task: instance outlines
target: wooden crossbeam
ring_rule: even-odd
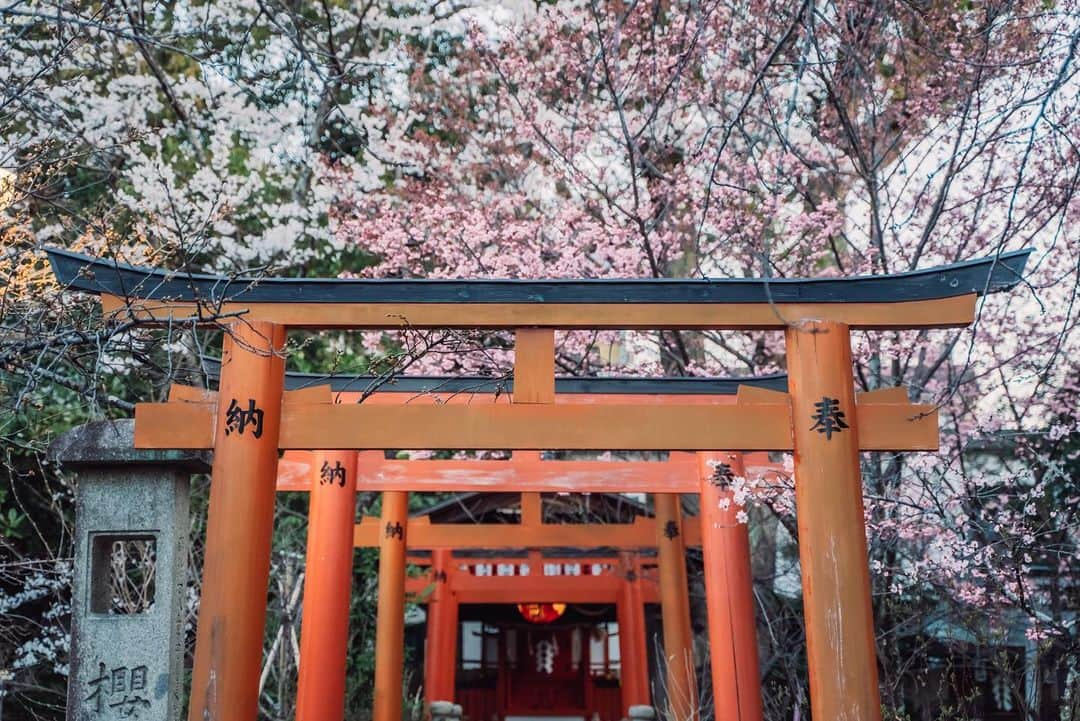
[[[697,493],[700,488],[694,459],[663,462],[641,461],[570,461],[556,460],[525,464],[515,460],[430,460],[404,461],[383,459],[381,452],[359,453],[357,489],[366,492],[401,490],[424,493],[489,492],[683,493]],[[309,491],[311,483],[311,470],[304,451],[288,451],[279,463],[278,491]]]
[[[427,603],[438,585],[445,584],[459,603],[513,603],[546,601],[583,602],[617,601],[618,586],[626,583],[627,574],[631,569],[642,583],[639,587],[643,603],[660,603],[656,561],[635,554],[603,557],[577,556],[571,558],[547,557],[534,549],[525,557],[502,557],[497,555],[480,558],[456,558],[442,569],[443,577],[436,577],[430,558],[420,558],[411,553],[408,560],[415,565],[428,566],[422,573],[406,579],[406,590],[416,603]],[[525,575],[482,575],[469,571],[467,566],[489,565],[494,572],[499,564],[507,564],[519,569],[522,564],[528,564],[529,573]],[[560,565],[569,564],[584,567],[596,564],[604,566],[604,570],[596,575],[584,573],[577,575],[567,573],[547,575],[544,567],[550,564]]]
[[[613,603],[617,601],[622,581],[616,577],[594,576],[573,576],[529,577],[473,577],[453,586],[458,603],[487,604],[560,602],[567,603]],[[427,603],[433,586],[430,580],[420,578],[406,580],[406,589],[415,603]],[[659,604],[658,584],[648,578],[641,587],[642,603]]]
[[[410,518],[406,533],[408,548],[429,550],[443,548],[459,549],[556,548],[605,548],[628,549],[652,548],[656,546],[657,530],[654,518],[640,517],[630,524],[432,524],[426,517]],[[385,529],[377,518],[365,517],[355,526],[354,547],[377,547]],[[684,527],[685,541],[687,546],[700,546],[700,529],[696,522],[687,522]]]
[[[858,403],[864,404],[871,403],[903,404],[908,402],[908,392],[906,388],[898,386],[894,387],[881,388],[856,394]]]
[[[449,390],[436,387],[429,391],[407,393],[394,389],[391,383],[384,389],[377,389],[362,399],[364,405],[476,405],[524,403],[511,391],[496,393],[489,390]],[[630,400],[637,405],[730,405],[736,403],[736,396],[711,393],[663,393],[639,394],[591,392],[587,393],[565,392],[556,394],[548,402],[560,405],[624,405]],[[298,389],[285,391],[282,402],[286,405],[309,403],[335,402],[343,404],[359,404],[364,393],[356,390],[334,391],[328,383],[321,383]],[[169,402],[201,403],[217,403],[217,391],[176,383],[170,385]],[[787,395],[781,392],[761,389],[773,402],[782,402]],[[739,385],[740,393],[744,389],[756,390],[753,386]],[[721,379],[728,384],[733,381]]]
[[[974,320],[976,293],[939,299],[864,303],[742,303],[738,304],[680,303],[510,303],[468,304],[446,303],[309,303],[229,302],[204,306],[191,302],[128,299],[105,293],[101,294],[103,315],[150,323],[181,322],[239,316],[249,321],[265,321],[296,328],[437,329],[509,329],[527,327],[566,329],[755,329],[780,330],[802,319],[815,318],[846,324],[855,329],[868,330],[965,327]]]
[[[572,493],[671,493],[694,494],[699,492],[698,464],[695,454],[672,452],[667,461],[538,460],[524,460],[521,452],[516,452],[511,459],[493,460],[386,460],[381,451],[366,451],[358,454],[356,481],[358,492],[405,491],[425,493],[497,492]],[[313,484],[310,451],[287,451],[279,461],[277,488],[278,492],[309,492]],[[781,466],[760,458],[747,460],[747,468],[759,475],[783,473]]]
[[[792,450],[791,412],[787,404],[742,404],[735,406],[689,406],[678,404],[654,406],[634,404],[598,406],[534,405],[388,406],[299,403],[283,406],[279,449],[434,449],[699,450]],[[931,405],[870,404],[860,406],[857,415],[860,449],[868,451],[936,450],[938,446],[937,410]],[[136,448],[203,449],[212,448],[215,405],[204,403],[137,404],[135,440]]]
[[[478,549],[493,551],[489,554],[481,556],[462,556],[452,557],[452,566],[455,573],[464,572],[463,567],[471,565],[489,565],[493,567],[500,565],[516,565],[527,564],[532,569],[540,569],[544,564],[563,565],[579,565],[583,566],[602,565],[618,569],[620,565],[620,556],[614,552],[607,555],[545,555],[539,550],[532,551],[527,555],[508,555],[500,549]],[[422,568],[422,574],[430,575],[432,568],[431,554],[426,552],[422,553],[415,549],[410,549],[407,555],[408,564]],[[655,560],[648,557],[641,557],[646,563],[651,562],[655,566]],[[646,564],[638,563],[635,567],[639,569]],[[533,574],[539,574],[541,570],[534,570]]]
[[[536,577],[523,577],[512,585],[484,583],[486,579],[474,577],[471,581],[462,576],[460,588],[454,590],[459,603],[482,604],[525,603],[616,603],[622,584],[621,580],[614,577],[567,577],[550,578]],[[642,588],[643,602],[648,603],[657,603],[659,598],[654,587],[647,584]]]

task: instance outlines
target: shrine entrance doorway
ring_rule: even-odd
[[[620,685],[621,663],[616,613],[614,605],[541,603],[535,604],[478,604],[461,606],[460,651],[454,691],[466,718],[482,721],[519,721],[526,719],[601,721],[619,721],[623,716]]]

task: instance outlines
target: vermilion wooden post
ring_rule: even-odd
[[[554,331],[550,329],[522,328],[515,331],[514,385],[513,398],[515,404],[542,404],[554,402],[555,384],[555,369]]]
[[[408,493],[401,491],[383,492],[382,502],[375,658],[375,679],[373,721],[401,721],[403,688],[404,614],[406,557],[406,533],[408,517]]]
[[[434,587],[427,606],[427,642],[425,658],[425,697],[429,704],[434,701],[455,701],[455,693],[458,615],[458,604],[450,585],[453,572],[451,549],[437,549],[432,551],[432,580]]]
[[[656,518],[660,593],[666,667],[667,695],[671,721],[690,721],[698,718],[695,669],[689,608],[688,589],[681,511],[678,494],[655,494],[654,499]]]
[[[344,451],[319,451],[312,454],[312,471],[307,542],[296,717],[298,721],[339,721],[343,719],[353,554],[353,528],[355,520],[356,453]]]
[[[619,639],[621,696],[624,718],[629,718],[629,707],[637,705],[648,705],[650,701],[648,675],[648,661],[643,601],[634,554],[620,553],[623,581],[616,605]]]
[[[762,706],[748,527],[737,519],[738,508],[728,485],[732,477],[742,477],[745,473],[742,453],[701,453],[699,457],[701,470],[700,514],[715,721],[762,721]]]
[[[249,721],[256,717],[265,620],[278,456],[278,445],[283,389],[285,328],[272,324],[235,322],[224,339],[202,583],[189,710],[189,721]]]
[[[812,713],[814,719],[843,719],[851,721],[880,721],[881,715],[858,446],[855,399],[849,329],[842,323],[809,320],[788,328],[786,336],[793,431],[797,513]]]

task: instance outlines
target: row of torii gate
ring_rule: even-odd
[[[405,571],[409,547],[432,549],[435,574],[454,564],[449,551],[460,543],[541,548],[547,544],[657,549],[671,717],[687,721],[696,715],[683,548],[696,539],[703,545],[716,718],[744,721],[761,716],[746,531],[721,506],[726,464],[735,475],[760,452],[793,451],[811,705],[814,719],[872,721],[881,718],[859,459],[859,451],[928,451],[939,445],[936,408],[910,403],[903,388],[875,390],[856,399],[850,331],[960,328],[975,320],[979,296],[1016,286],[1026,263],[1027,251],[898,275],[824,279],[739,279],[588,281],[467,281],[235,278],[147,269],[50,249],[50,259],[59,281],[70,289],[100,294],[104,315],[147,324],[216,323],[226,327],[217,394],[176,385],[166,403],[138,404],[135,415],[136,448],[214,450],[189,721],[256,718],[275,495],[282,469],[279,452],[315,451],[299,459],[313,474],[297,718],[329,720],[342,717],[346,628],[353,542],[380,546],[375,720],[400,720]],[[284,345],[288,329],[512,329],[516,336],[513,393],[373,393],[357,404],[351,394],[321,385],[285,393]],[[753,329],[785,332],[788,392],[746,385],[737,393],[561,393],[555,378],[555,330]],[[409,523],[408,492],[497,490],[523,492],[523,524],[513,529],[446,529]],[[539,492],[652,492],[657,515],[652,524],[584,528],[537,524]],[[436,587],[429,614],[427,698],[442,700],[453,693],[450,626],[454,598]],[[390,461],[364,453],[386,449],[511,450],[511,461]],[[542,450],[671,451],[669,462],[538,461]],[[381,518],[353,528],[356,487],[383,492]],[[638,644],[640,583],[619,585],[629,644]],[[700,540],[679,517],[678,493],[701,493]],[[627,663],[624,702],[647,702],[648,681]]]
[[[662,608],[665,687],[672,718],[694,718],[698,702],[684,549],[701,546],[705,563],[714,694],[730,707],[730,719],[762,719],[748,532],[731,489],[732,479],[781,471],[762,453],[672,453],[667,461],[592,461],[541,460],[540,452],[521,450],[505,461],[385,460],[383,452],[287,452],[279,465],[278,491],[311,491],[297,719],[341,719],[353,546],[380,548],[375,718],[389,720],[401,717],[402,649],[403,588],[428,605],[424,690],[427,701],[454,701],[459,604],[471,603],[598,603],[615,605],[619,628],[623,716],[632,706],[650,704],[644,604],[659,602]],[[708,379],[670,383],[652,380],[555,384],[589,386],[586,393],[557,393],[562,402],[600,404],[628,398],[656,403],[748,402],[748,397],[773,398],[784,377],[761,379]],[[482,488],[488,492],[521,492],[521,515],[519,524],[436,524],[404,517],[407,499],[390,506],[386,502],[410,492],[455,492]],[[647,493],[654,497],[655,517],[628,524],[543,523],[542,493]],[[484,379],[434,379],[405,379],[370,397],[375,402],[496,402]],[[603,573],[580,576],[544,576],[543,549],[595,549],[596,557],[575,557],[574,564],[601,566]],[[467,569],[478,561],[453,557],[452,551],[485,551],[484,564],[520,566],[523,559],[498,555],[498,550],[530,550],[525,567],[538,570],[527,576],[476,576]],[[381,517],[366,516],[353,527],[353,495],[357,489],[384,493]],[[701,495],[700,523],[684,523],[678,498],[683,492]],[[656,548],[658,573],[651,577],[637,552]],[[405,562],[427,567],[421,578],[405,578]],[[402,555],[398,529],[403,529],[405,548],[432,553]],[[355,388],[373,379],[350,379],[332,385]],[[862,397],[863,404],[888,400],[885,392]],[[338,402],[351,402],[355,393],[337,392]],[[471,389],[445,396],[448,385]],[[615,563],[598,551],[619,551]],[[516,383],[503,398],[514,398]]]

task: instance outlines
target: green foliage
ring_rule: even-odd
[[[26,516],[15,508],[8,506],[5,513],[5,502],[7,501],[8,491],[0,486],[0,536],[10,539],[20,539],[24,537],[23,524],[27,520]]]

